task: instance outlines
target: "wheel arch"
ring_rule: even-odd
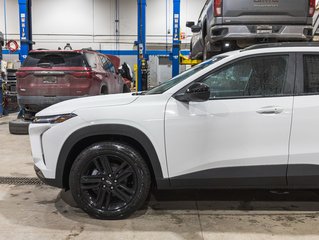
[[[102,84],[100,88],[100,94],[108,94],[108,86],[106,84]]]
[[[149,167],[152,176],[152,180],[156,185],[157,188],[168,188],[170,185],[168,179],[164,179],[160,163],[157,154],[153,145],[147,136],[141,131],[131,126],[116,124],[108,124],[104,125],[96,125],[82,128],[71,134],[65,142],[60,152],[58,159],[56,171],[56,179],[57,187],[69,189],[69,174],[73,163],[79,153],[89,146],[97,142],[106,141],[115,141],[125,143],[137,149],[142,155]]]

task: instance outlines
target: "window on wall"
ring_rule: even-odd
[[[216,72],[206,77],[202,82],[203,82],[210,86],[211,92],[211,98],[223,98],[246,97],[252,96],[253,97],[262,97],[283,95],[284,86],[287,76],[288,62],[289,56],[263,56],[245,59],[244,59],[227,66]]]
[[[304,62],[304,93],[308,94],[319,93],[319,56],[317,55],[306,55],[303,60]]]

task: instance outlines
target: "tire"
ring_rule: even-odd
[[[17,119],[9,122],[9,132],[12,134],[21,135],[25,135],[29,134],[29,125],[31,122],[23,120],[24,119]]]
[[[87,148],[80,153],[72,165],[69,177],[70,188],[74,199],[80,208],[94,218],[114,220],[126,218],[141,207],[144,203],[149,193],[151,181],[150,172],[147,165],[140,154],[140,153],[130,146],[119,142],[100,142],[92,145]]]
[[[108,94],[108,90],[106,86],[102,86],[100,95],[107,95]]]
[[[207,51],[207,45],[211,44],[210,43],[208,38],[208,34],[206,37],[205,35],[204,44],[203,55],[203,59],[204,61],[211,58],[213,55],[212,53]]]
[[[131,92],[130,88],[126,85],[128,84],[124,84],[123,87],[123,93],[127,93]]]

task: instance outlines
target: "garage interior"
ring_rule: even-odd
[[[193,239],[297,239],[319,239],[319,195],[319,191],[223,190],[153,190],[149,198],[142,208],[127,219],[115,221],[104,221],[91,218],[76,206],[69,192],[46,185],[37,178],[34,171],[29,136],[9,133],[9,123],[22,114],[17,100],[16,73],[31,49],[45,49],[49,50],[66,49],[91,49],[103,54],[115,55],[131,67],[134,77],[130,86],[132,92],[147,90],[164,82],[203,60],[189,59],[192,30],[186,27],[186,21],[197,21],[206,0],[55,0],[0,0],[0,29],[4,43],[0,51],[1,66],[0,115],[0,239]],[[317,10],[314,16],[313,29],[318,29]],[[313,32],[313,41],[317,40],[316,31]]]

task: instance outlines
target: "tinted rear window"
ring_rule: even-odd
[[[63,52],[65,53],[57,52],[40,52],[38,53],[30,53],[26,59],[23,64],[23,67],[35,67],[42,64],[50,64],[53,66],[62,67],[66,66],[67,67],[75,67],[86,66],[86,64],[83,55],[79,53],[71,52]]]
[[[305,55],[304,58],[304,93],[307,94],[312,94],[316,93],[316,95],[319,91],[319,71],[318,67],[319,61],[319,56],[317,55]]]

